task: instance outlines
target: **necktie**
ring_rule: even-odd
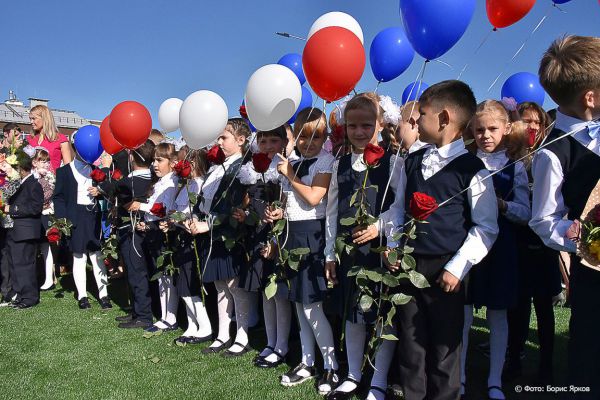
[[[596,121],[592,121],[587,127],[589,136],[593,139],[597,138],[600,133],[600,122]]]
[[[309,169],[317,160],[317,158],[313,158],[311,159],[307,159],[301,160],[296,163],[292,165],[292,167],[295,172],[297,177],[301,179],[309,173]]]

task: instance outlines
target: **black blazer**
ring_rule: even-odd
[[[43,207],[44,196],[42,187],[32,174],[22,183],[14,194],[9,198],[9,216],[13,219],[14,223],[12,230],[12,238],[15,242],[38,239],[41,237],[42,228],[41,215]]]
[[[65,165],[64,165],[56,170],[56,182],[53,195],[53,200],[55,215],[56,218],[65,218],[71,222],[75,227],[77,223],[77,190],[78,184],[72,172],[70,163]],[[98,211],[99,209],[96,202],[92,211]]]

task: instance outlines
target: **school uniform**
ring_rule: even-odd
[[[600,330],[600,318],[597,311],[600,306],[600,297],[598,293],[600,286],[600,269],[586,266],[581,263],[581,258],[575,254],[577,249],[576,243],[566,238],[566,233],[573,220],[580,218],[591,192],[600,178],[600,144],[598,136],[600,129],[599,122],[583,121],[566,115],[558,110],[555,124],[555,128],[546,139],[547,146],[536,154],[533,163],[533,173],[534,179],[532,217],[529,225],[540,237],[547,246],[559,251],[571,252],[570,287],[571,313],[569,351],[569,384],[577,386],[588,386],[592,388],[589,397],[596,396],[600,387],[597,383],[600,379],[600,369],[597,364],[600,357],[600,345],[595,334]]]
[[[433,197],[438,204],[452,198],[428,217],[426,224],[417,224],[417,238],[407,242],[414,250],[413,255],[416,261],[416,270],[428,280],[430,288],[418,289],[409,284],[402,284],[399,290],[414,297],[405,305],[397,307],[398,341],[398,359],[402,388],[407,399],[458,399],[460,390],[460,376],[459,363],[464,314],[464,288],[457,293],[445,293],[436,281],[444,270],[462,280],[473,265],[478,263],[486,256],[497,236],[497,202],[491,179],[482,180],[489,175],[482,161],[465,149],[464,140],[460,139],[440,148],[430,146],[410,154],[405,160],[406,184],[404,209],[409,213],[411,200],[415,192],[421,192]]]

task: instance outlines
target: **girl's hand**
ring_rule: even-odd
[[[292,179],[295,174],[291,164],[287,158],[282,155],[284,154],[278,154],[278,158],[279,157],[281,161],[278,163],[277,168],[278,172],[283,175],[290,180]]]
[[[236,208],[233,210],[232,217],[240,223],[242,223],[244,222],[246,218],[246,214],[244,210],[239,208]]]
[[[336,285],[338,282],[336,275],[337,262],[333,261],[328,261],[326,262],[325,263],[325,271],[326,279],[334,285]]]
[[[364,225],[355,227],[352,232],[353,243],[361,245],[366,243],[378,237],[379,235],[379,230],[375,224],[371,224],[365,227]]]
[[[265,209],[264,222],[267,223],[272,223],[278,220],[283,219],[283,209],[282,209],[278,207],[268,207]]]
[[[101,193],[99,189],[100,188],[94,187],[93,186],[88,188],[88,193],[92,196],[94,197],[98,197]]]
[[[272,244],[269,242],[267,242],[260,251],[260,254],[263,258],[271,260],[275,258],[275,253]]]
[[[136,230],[141,232],[145,232],[145,231],[149,230],[149,226],[144,223],[146,222],[138,222],[135,227]]]
[[[162,232],[167,233],[169,230],[171,226],[171,221],[167,220],[161,220],[163,221],[159,221],[159,228]]]
[[[192,222],[191,220],[189,224],[190,228],[190,232],[192,235],[196,235],[208,232],[210,230],[207,222],[203,221],[193,220]]]
[[[139,210],[141,203],[137,201],[133,201],[129,203],[124,205],[124,208],[128,211],[130,212],[137,211]]]
[[[570,240],[575,242],[579,240],[580,239],[581,229],[581,225],[580,221],[576,219],[568,229],[565,234],[566,237]]]

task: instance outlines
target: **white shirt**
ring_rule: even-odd
[[[93,203],[94,197],[88,192],[88,188],[92,186],[92,180],[90,176],[92,171],[92,167],[88,164],[77,159],[75,159],[70,165],[73,175],[77,183],[77,205],[89,205]]]
[[[187,185],[183,186],[176,198],[173,205],[173,209],[167,211],[176,211],[185,213],[188,217],[191,216],[193,207],[190,203],[189,198],[189,193],[193,193],[198,194],[201,186],[204,181],[204,178],[193,178],[188,181]]]
[[[469,204],[471,208],[471,220],[474,225],[470,229],[464,242],[457,252],[444,268],[453,275],[462,280],[474,264],[479,263],[488,253],[497,238],[498,232],[497,216],[498,218],[497,201],[492,180],[487,169],[482,169],[472,179],[467,190]],[[422,173],[425,180],[429,179],[456,158],[467,153],[463,140],[459,139],[440,148],[432,146],[427,148],[422,163]]]
[[[141,169],[137,170],[134,170],[129,173],[128,177],[135,177],[139,176],[146,179],[151,179],[151,173],[150,169]]]
[[[324,196],[319,203],[314,207],[305,202],[303,199],[296,195],[289,180],[281,174],[280,179],[283,191],[287,195],[286,212],[289,221],[298,221],[324,219],[326,215],[327,196]],[[331,174],[335,158],[330,154],[323,150],[315,157],[318,160],[310,166],[308,174],[299,180],[306,185],[311,186],[314,177],[318,174]]]
[[[263,174],[256,172],[252,162],[248,162],[242,166],[239,172],[238,176],[238,180],[244,185],[255,185],[258,181],[262,181],[264,176],[265,182],[279,182],[279,178],[280,174],[277,170],[277,165],[281,161],[278,155],[275,155],[272,160],[267,171]]]
[[[541,238],[545,245],[559,251],[576,252],[577,248],[576,243],[565,237],[568,229],[573,222],[565,218],[569,211],[565,204],[561,191],[564,177],[562,166],[558,158],[551,150],[541,149],[536,154],[533,160],[533,173],[534,183],[533,187],[532,218],[529,225],[536,234]],[[587,127],[591,121],[583,121],[566,115],[557,110],[555,127],[567,133],[574,132],[573,137],[580,144],[600,156],[600,143],[598,138],[591,139]]]
[[[379,215],[377,225],[379,232],[386,236],[388,246],[393,247],[395,246],[392,236],[400,225],[402,225],[404,217],[404,188],[406,185],[406,174],[403,172],[404,168],[404,160],[400,157],[392,156],[389,169],[390,179],[390,185],[389,192],[386,196],[395,196],[392,206],[387,210]],[[335,244],[337,234],[338,214],[338,196],[339,190],[337,177],[339,164],[339,160],[336,160],[333,165],[331,182],[329,187],[326,212],[326,229],[325,233],[326,243],[324,254],[327,261],[336,261]],[[367,168],[363,160],[362,154],[352,153],[351,158],[352,169],[358,172],[362,172]],[[378,191],[382,191],[386,190],[387,181],[385,184],[378,187]]]
[[[514,168],[514,177],[512,193],[514,200],[506,202],[507,208],[504,215],[509,221],[523,225],[527,224],[531,217],[531,210],[529,196],[529,182],[527,172],[522,162],[516,162]],[[499,151],[492,153],[488,153],[478,149],[477,156],[481,159],[488,170],[492,172],[499,170],[506,166],[509,161],[506,151]]]
[[[208,170],[203,183],[200,188],[204,201],[200,201],[199,210],[205,214],[209,214],[211,210],[214,197],[219,187],[226,170],[236,161],[242,157],[243,154],[237,153],[228,157],[227,157],[222,165],[214,165]]]
[[[33,173],[30,172],[28,175],[21,179],[21,184],[23,184],[27,178],[28,178],[33,175]],[[36,178],[34,174],[34,177],[34,178],[38,179],[37,176]]]
[[[155,221],[160,218],[150,212],[155,203],[163,203],[167,210],[172,210],[174,199],[177,187],[178,178],[172,171],[159,179],[154,185],[152,194],[148,199],[146,203],[141,203],[140,210],[145,212],[145,221]]]
[[[422,148],[430,145],[429,143],[423,142],[418,139],[410,146],[409,150],[408,148],[408,153],[411,154],[421,149]]]

